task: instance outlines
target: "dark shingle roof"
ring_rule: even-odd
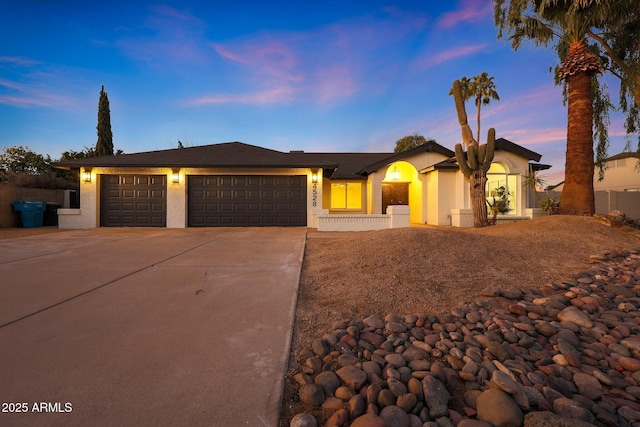
[[[454,155],[451,151],[433,141],[401,153],[306,153],[302,151],[281,152],[239,142],[232,142],[193,147],[171,149],[113,156],[94,157],[60,162],[54,166],[62,168],[97,167],[195,167],[212,168],[217,167],[240,168],[289,168],[298,167],[321,168],[325,170],[325,174],[333,179],[366,179],[367,175],[385,165],[418,153],[430,151],[439,152],[448,156]]]
[[[442,154],[445,156],[450,157],[454,156],[454,152],[446,148],[432,140],[428,140],[425,144],[420,145],[409,150],[393,154],[384,159],[366,166],[361,169],[360,173],[369,174],[376,171],[381,167],[393,162],[404,159],[413,155],[425,152],[433,152]]]
[[[519,145],[512,142],[504,138],[498,138],[495,142],[495,150],[503,150],[511,152],[520,156],[536,162],[539,162],[542,156],[539,154]]]
[[[277,167],[285,168],[290,167],[306,167],[333,168],[338,165],[334,162],[324,159],[307,157],[301,152],[295,152],[287,153],[238,142],[225,143],[130,154],[96,157],[60,162],[55,165],[62,168],[95,167],[250,167],[264,168]]]
[[[454,157],[454,152],[433,141],[429,141],[424,144],[400,153],[307,153],[300,151],[283,152],[238,142],[233,142],[120,155],[95,157],[59,162],[54,166],[65,169],[84,167],[135,167],[139,168],[152,167],[247,168],[322,168],[326,175],[334,179],[365,179],[368,175],[389,164],[424,152],[440,153],[450,159],[438,164],[434,168],[457,168]],[[496,149],[509,151],[532,160],[539,161],[542,156],[500,137],[496,142]]]

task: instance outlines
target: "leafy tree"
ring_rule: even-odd
[[[489,105],[492,99],[498,101],[500,100],[494,80],[494,77],[489,77],[488,72],[483,72],[482,74],[475,76],[470,79],[465,76],[459,79],[462,91],[464,101],[471,99],[473,99],[477,108],[477,136],[476,140],[480,142],[481,105]],[[449,95],[453,95],[453,88],[449,91]]]
[[[589,45],[586,38],[591,28],[603,24],[602,10],[588,6],[593,2],[586,0],[579,1],[557,0],[494,0],[494,18],[499,30],[499,38],[506,31],[515,51],[526,41],[533,41],[536,45],[547,46],[553,43],[561,61],[561,65],[556,71],[557,78],[566,84],[568,111],[567,144],[565,166],[565,181],[559,207],[560,213],[592,215],[595,211],[593,184],[594,162],[593,140],[594,104],[597,106],[595,123],[605,152],[608,138],[607,123],[608,99],[603,100],[595,75],[601,72],[602,66],[596,49]]]
[[[114,150],[110,118],[110,112],[108,96],[104,89],[104,85],[103,84],[100,94],[98,109],[98,119],[97,130],[98,140],[97,140],[95,152],[97,156],[112,155],[114,154]]]
[[[34,152],[27,147],[21,146],[4,148],[0,156],[0,182],[7,184],[10,183],[20,187],[39,188],[72,188],[77,179],[68,179],[62,172],[55,169],[51,166],[52,161],[49,155],[44,156]]]
[[[409,135],[402,138],[396,141],[396,145],[394,151],[396,153],[403,152],[424,144],[429,141],[423,136],[415,133],[413,135]]]
[[[1,182],[6,183],[14,181],[16,176],[21,174],[34,175],[52,172],[52,167],[50,166],[51,160],[48,155],[45,157],[32,151],[29,147],[19,146],[13,147],[6,147],[0,155],[0,176]]]

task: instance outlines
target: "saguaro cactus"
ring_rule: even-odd
[[[485,195],[486,180],[487,182],[486,174],[491,165],[494,157],[495,143],[495,128],[488,129],[487,143],[481,145],[473,138],[473,134],[467,122],[467,116],[459,80],[455,80],[453,84],[453,93],[459,122],[461,127],[462,137],[467,149],[465,153],[463,146],[459,143],[455,145],[455,156],[460,169],[470,185],[470,193],[475,227],[483,227],[489,224],[488,219]]]

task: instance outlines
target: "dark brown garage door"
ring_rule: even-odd
[[[106,227],[166,227],[166,176],[162,175],[101,175],[100,212],[100,225]]]
[[[190,227],[247,226],[306,226],[306,176],[188,176],[188,223]]]

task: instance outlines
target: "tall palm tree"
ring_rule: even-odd
[[[475,98],[475,103],[477,107],[477,140],[480,141],[480,128],[481,106],[490,104],[491,100],[499,101],[500,99],[498,94],[496,85],[494,83],[494,77],[489,77],[488,72],[484,72],[477,76],[473,77],[472,82],[472,87]]]
[[[488,72],[483,72],[482,74],[469,78],[465,76],[459,79],[460,84],[464,101],[471,99],[474,99],[475,104],[477,107],[477,136],[476,140],[479,144],[480,138],[481,108],[482,105],[489,105],[492,100],[500,101],[496,86],[494,83],[494,77],[489,77]],[[449,95],[453,95],[453,88],[449,91]]]
[[[513,49],[518,49],[523,41],[530,40],[539,45],[546,46],[552,42],[563,64],[557,71],[558,80],[566,82],[568,109],[567,142],[565,165],[565,182],[560,199],[560,213],[583,215],[592,215],[595,211],[593,185],[594,163],[593,138],[593,79],[602,69],[599,58],[589,50],[586,40],[590,28],[602,19],[597,10],[582,7],[578,2],[568,0],[494,0],[495,20],[500,29],[499,38],[504,28],[509,31]]]
[[[602,70],[598,57],[589,51],[583,39],[571,42],[567,56],[563,62],[559,72],[559,77],[567,83],[568,101],[568,114],[567,143],[565,163],[565,180],[563,190],[560,197],[559,212],[566,214],[591,215],[595,212],[595,205],[593,181],[594,167],[593,132],[592,124],[593,120],[592,85],[593,76]]]

